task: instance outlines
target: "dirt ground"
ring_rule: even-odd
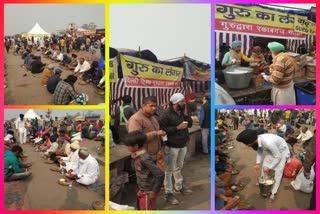
[[[98,157],[95,152],[100,143],[101,142],[84,139],[80,142],[80,146],[85,146],[89,148],[91,154],[98,159],[100,170],[100,176],[97,182],[89,187],[83,186],[74,182],[71,190],[66,186],[62,186],[57,183],[58,179],[63,178],[61,174],[57,172],[50,171],[49,168],[56,165],[45,163],[46,159],[40,157],[41,152],[35,152],[34,147],[30,144],[23,144],[24,153],[28,155],[26,162],[33,164],[30,170],[32,171],[32,175],[24,181],[8,182],[5,183],[5,209],[10,210],[92,210],[92,203],[95,201],[105,201],[105,179],[104,156]]]
[[[181,202],[177,205],[172,205],[166,202],[164,198],[164,189],[162,189],[157,199],[157,210],[210,210],[211,206],[211,188],[210,172],[211,174],[210,165],[210,155],[206,155],[198,154],[189,159],[185,164],[182,173],[184,177],[186,185],[193,191],[193,195],[183,195],[178,193],[174,193],[174,196]],[[122,196],[121,204],[126,204],[130,206],[136,207],[136,198],[133,192],[137,192],[137,186],[133,184],[129,184],[123,189]]]
[[[237,168],[240,169],[240,173],[236,176],[233,177],[239,179],[244,183],[245,187],[243,190],[233,195],[239,195],[241,199],[245,199],[250,201],[253,206],[253,210],[307,210],[310,202],[311,194],[304,193],[299,191],[296,191],[291,187],[290,182],[294,179],[283,178],[280,186],[278,192],[276,199],[272,203],[266,198],[260,196],[259,188],[256,184],[260,176],[260,172],[256,172],[253,168],[256,160],[256,151],[240,143],[235,140],[238,134],[243,130],[244,130],[244,126],[239,125],[239,130],[231,130],[231,135],[233,139],[234,147],[233,149],[227,150],[234,161]],[[315,127],[307,126],[312,132]]]
[[[33,74],[29,71],[27,72],[25,68],[19,66],[23,64],[23,61],[20,56],[14,56],[11,49],[11,51],[9,54],[5,53],[5,66],[6,64],[5,72],[6,74],[5,79],[5,83],[7,87],[5,89],[5,105],[53,105],[53,95],[47,91],[46,87],[41,84],[40,79],[42,73],[37,74]],[[77,81],[74,86],[76,91],[86,93],[89,97],[89,105],[104,103],[105,95],[100,95],[94,92],[96,89],[91,85],[79,85]],[[33,51],[33,54],[40,56],[42,56],[42,62],[47,64],[53,63],[55,66],[55,68],[61,68],[63,72],[60,78],[65,79],[68,75],[73,74],[73,71],[67,70],[64,68],[59,66],[58,62],[55,62],[47,58],[43,57],[39,51]],[[82,56],[86,58],[89,56],[89,52],[81,51],[79,52],[75,52],[78,56]],[[100,53],[96,52],[96,60],[99,61]],[[24,76],[25,73],[28,76]]]

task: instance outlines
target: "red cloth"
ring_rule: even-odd
[[[294,157],[292,158],[291,158],[290,162],[286,164],[284,171],[283,177],[288,178],[296,178],[297,175],[302,167],[302,163],[301,162],[298,158]]]
[[[151,200],[148,192],[139,192],[138,195],[139,210],[155,210],[156,208],[156,197],[152,199]]]
[[[65,140],[70,141],[71,139],[69,135],[67,134],[64,135]]]

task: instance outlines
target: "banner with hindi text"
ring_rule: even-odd
[[[121,54],[120,56],[122,72],[123,72],[123,76],[125,80],[125,85],[128,87],[133,87],[154,88],[173,88],[180,87],[180,85],[183,73],[183,68],[175,67],[152,62],[138,58]]]
[[[315,36],[316,30],[316,23],[312,22],[313,21],[308,20],[305,18],[297,16],[295,19],[294,26],[294,30],[301,33]]]
[[[299,18],[306,19],[304,16],[290,14],[270,9],[263,8],[256,6],[246,6],[230,4],[216,4],[215,11],[215,29],[219,31],[226,31],[242,33],[249,33],[255,35],[260,35],[273,37],[286,38],[295,38],[300,39],[305,38],[305,32],[295,30],[295,20]],[[315,24],[313,29],[315,33]]]

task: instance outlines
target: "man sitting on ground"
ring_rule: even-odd
[[[57,51],[57,55],[55,61],[59,62],[63,61],[63,54],[59,51]]]
[[[60,65],[65,66],[66,66],[72,62],[71,58],[66,54],[63,54],[63,59],[61,63],[60,64]]]
[[[54,75],[53,75],[48,79],[46,84],[47,88],[48,91],[52,94],[53,94],[56,88],[56,87],[61,80],[61,78],[62,70],[58,68],[54,71]]]
[[[78,96],[74,89],[74,84],[77,80],[77,77],[72,75],[68,75],[67,79],[59,81],[59,82],[56,87],[54,93],[54,104],[59,105],[67,105]]]
[[[80,60],[79,61],[77,66],[74,71],[75,75],[77,76],[81,75],[86,71],[90,69],[91,67],[88,61],[87,61],[82,57],[78,59]]]
[[[41,84],[44,86],[46,86],[49,78],[52,76],[54,68],[54,65],[53,64],[49,64],[43,71],[42,75],[41,76]]]
[[[99,165],[96,159],[89,154],[89,150],[85,147],[83,147],[79,149],[79,158],[80,158],[78,167],[75,171],[71,170],[68,171],[68,177],[72,179],[74,179],[79,183],[85,185],[90,185],[94,183],[98,180],[99,172]]]
[[[52,164],[54,163],[59,164],[59,161],[61,157],[65,157],[67,156],[66,153],[67,145],[70,145],[65,139],[61,138],[57,138],[58,147],[57,147],[56,151],[49,152],[47,157],[49,157],[49,160],[47,162],[48,164]]]
[[[71,172],[70,170],[75,171],[77,168],[78,167],[80,158],[79,157],[79,147],[80,149],[79,143],[78,141],[74,141],[70,146],[71,152],[67,157],[61,157],[58,162],[59,162],[60,166],[57,170],[52,170],[54,171],[61,170],[65,170],[66,172],[70,171]]]
[[[307,145],[307,143],[313,136],[312,132],[309,130],[308,129],[306,126],[303,126],[301,130],[301,132],[299,136],[297,138],[299,141],[303,146],[304,149]]]
[[[41,58],[40,56],[35,56],[33,61],[32,61],[30,65],[30,69],[31,73],[33,73],[34,74],[43,72],[43,71],[45,68],[46,64],[44,63],[42,63]]]
[[[22,155],[23,151],[22,147],[16,145],[14,146],[13,146],[11,151],[9,150],[5,150],[4,153],[4,163],[5,163],[4,167],[4,171],[5,181],[10,181],[21,180],[26,178],[31,175],[31,171],[27,171],[27,167],[31,167],[21,163],[18,158]]]
[[[50,133],[46,133],[44,136],[44,139],[42,144],[38,144],[37,147],[36,151],[47,151],[47,148],[48,150],[51,146],[50,135]]]

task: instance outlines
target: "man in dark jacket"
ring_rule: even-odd
[[[187,148],[186,144],[189,140],[189,135],[188,128],[192,127],[192,120],[188,113],[184,96],[180,93],[176,93],[171,96],[170,101],[170,107],[161,114],[160,120],[160,124],[161,130],[165,131],[167,135],[167,141],[165,145],[165,179],[164,183],[165,191],[165,199],[172,204],[179,204],[179,202],[173,195],[173,189],[177,192],[184,194],[191,194],[192,191],[183,186],[183,177],[181,173],[183,166],[184,160],[187,152]],[[175,181],[175,185],[173,188],[172,176],[173,176]]]
[[[201,127],[202,143],[202,150],[203,154],[209,154],[208,145],[210,141],[209,142],[210,130],[210,125],[211,119],[210,115],[211,111],[210,106],[210,100],[209,96],[204,96],[203,99],[203,104],[200,109],[200,116],[199,123]]]
[[[42,63],[41,58],[40,56],[36,56],[34,61],[31,64],[31,73],[39,73],[43,72],[44,68],[45,70],[46,64],[44,63]]]

